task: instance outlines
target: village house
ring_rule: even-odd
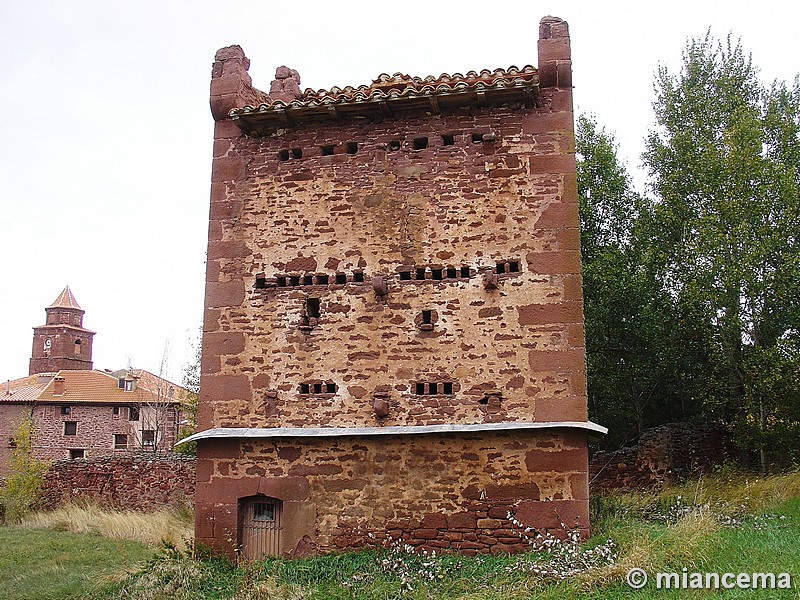
[[[238,45],[218,50],[213,66],[210,103],[215,124],[199,419],[195,540],[229,556],[300,555],[402,540],[422,549],[468,553],[523,551],[520,525],[561,532],[567,527],[589,532],[587,438],[606,429],[588,421],[569,33],[564,20],[546,16],[539,25],[538,65],[417,78],[402,74],[383,75],[364,86],[301,91],[299,73],[280,66],[267,94],[251,86],[248,60]]]
[[[144,370],[101,371],[92,369],[92,341],[95,333],[83,327],[84,312],[67,286],[52,304],[46,308],[46,324],[34,328],[33,346],[29,376],[5,382],[0,391],[0,475],[6,474],[21,423],[29,418],[33,427],[32,440],[32,455],[44,460],[92,458],[129,452],[171,452],[176,440],[181,417],[180,403],[186,391],[181,387]]]

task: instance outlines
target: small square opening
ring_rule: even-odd
[[[442,386],[442,390],[443,394],[448,395],[452,395],[453,393],[453,383],[451,382],[443,382]]]
[[[426,269],[424,268],[420,268],[416,269],[416,279],[419,280],[423,280],[425,279]]]
[[[432,310],[423,310],[422,313],[422,323],[425,324],[431,324],[432,322]]]
[[[437,268],[435,268],[431,270],[432,275],[432,279],[437,280],[441,280],[443,275],[443,269]]]
[[[279,151],[278,156],[279,160],[282,161],[288,161],[290,156],[289,150],[284,149],[284,150]]]
[[[69,406],[61,406],[60,413],[62,415],[70,415],[71,411],[71,407]]]
[[[314,281],[313,275],[307,275],[303,276],[303,285],[313,285]]]
[[[306,313],[308,317],[313,318],[320,318],[320,298],[306,298]]]
[[[399,271],[399,276],[401,280],[410,280],[412,279],[411,275],[412,275],[411,271]]]
[[[83,459],[85,458],[85,450],[81,449],[72,449],[70,450],[69,451],[69,456],[70,460],[74,460]]]
[[[506,267],[505,263],[497,263],[496,268],[496,273],[499,274],[504,274],[506,271]]]
[[[414,138],[413,142],[413,146],[414,150],[421,150],[427,148],[428,144],[428,137],[417,137],[419,138]]]
[[[310,387],[308,383],[301,383],[299,387],[300,391],[300,394],[309,394],[310,392]]]
[[[479,133],[474,133],[471,135],[471,139],[473,143],[482,143],[483,141],[483,134]]]
[[[358,144],[355,142],[348,142],[346,145],[346,150],[347,154],[351,154],[349,155],[356,154],[358,151]]]
[[[442,135],[442,144],[445,146],[451,146],[455,144],[455,139],[454,135],[450,134],[446,134],[448,135]]]
[[[332,145],[323,145],[325,146],[321,146],[321,152],[322,156],[326,156],[333,155],[334,153],[334,146]]]
[[[77,421],[64,421],[64,436],[75,436],[77,433]]]
[[[298,148],[295,148],[291,149],[291,154],[294,159],[298,159],[302,158],[302,149]]]
[[[346,284],[347,282],[347,277],[345,273],[337,273],[335,277],[335,280],[336,284]]]
[[[276,285],[279,287],[286,287],[287,285],[287,278],[284,276],[277,276],[276,279]]]
[[[460,268],[462,278],[469,278],[470,276],[470,268],[466,266]]]
[[[289,279],[289,286],[299,286],[300,284],[300,277],[298,276],[290,276]]]
[[[439,393],[438,388],[438,384],[435,382],[431,382],[429,385],[429,393],[432,395],[436,395]]]
[[[401,142],[398,140],[391,140],[389,143],[389,150],[391,151],[395,151],[399,150],[401,146]]]
[[[128,438],[127,434],[114,434],[114,449],[126,449],[128,445],[127,437]]]
[[[258,289],[265,289],[266,287],[266,278],[264,277],[256,277],[255,284],[255,288]]]
[[[446,272],[448,280],[449,279],[454,279],[458,277],[458,272],[456,268],[448,268]]]
[[[517,261],[511,261],[509,264],[509,272],[519,272],[520,270],[519,262]]]
[[[317,284],[322,285],[327,285],[329,282],[329,276],[327,275],[318,275],[317,278]]]
[[[417,382],[419,383],[415,383],[415,391],[416,395],[425,395],[425,383],[421,383]]]
[[[323,389],[323,384],[321,383],[314,383],[313,386],[313,390],[314,394],[321,394]]]
[[[364,273],[362,272],[354,272],[353,275],[353,281],[357,283],[363,283],[364,281]]]
[[[335,394],[337,390],[337,387],[335,383],[326,383],[325,385],[325,389],[326,393],[331,394]]]

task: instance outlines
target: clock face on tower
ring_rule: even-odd
[[[49,337],[44,340],[44,346],[45,350],[49,350],[52,344],[51,337],[50,339]]]

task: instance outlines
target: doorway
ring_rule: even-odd
[[[242,557],[247,560],[256,560],[266,556],[281,556],[282,522],[282,501],[277,499],[264,496],[255,496],[240,500],[240,513],[242,517],[241,546]]]

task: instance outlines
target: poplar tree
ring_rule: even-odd
[[[643,158],[649,173],[654,200],[651,230],[653,263],[664,292],[672,298],[687,340],[694,337],[708,349],[708,376],[700,394],[708,417],[718,417],[735,426],[739,442],[748,451],[758,451],[765,471],[771,456],[784,462],[800,459],[800,380],[800,312],[798,306],[800,271],[800,159],[800,97],[797,81],[791,86],[777,82],[768,87],[762,84],[750,58],[737,43],[716,41],[708,34],[703,38],[688,41],[679,73],[671,73],[665,66],[658,69],[655,86],[655,127],[647,136]]]

